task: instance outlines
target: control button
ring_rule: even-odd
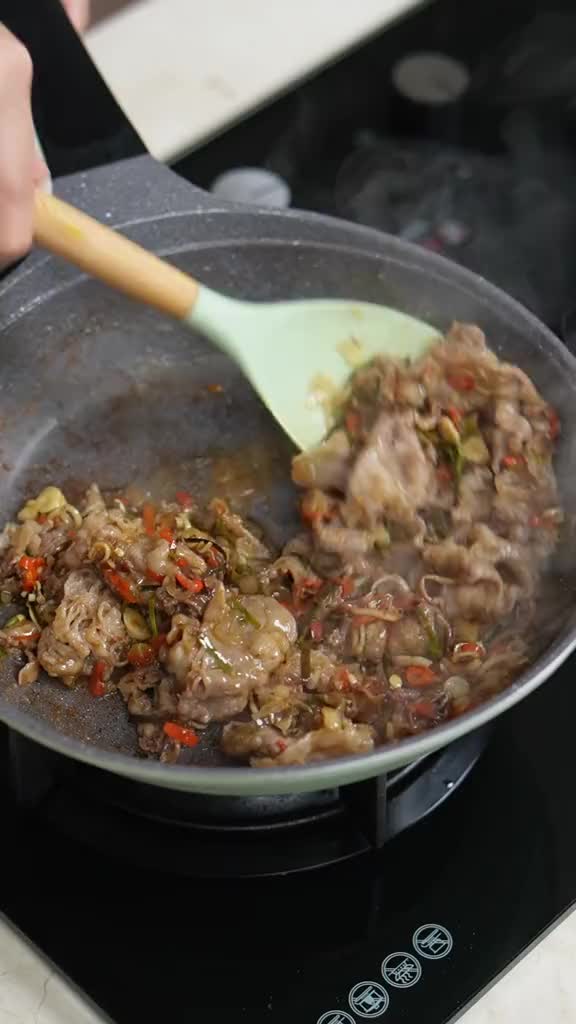
[[[222,199],[245,204],[263,206],[273,208],[288,208],[291,201],[291,192],[287,183],[279,176],[274,173],[263,168],[242,167],[229,170],[218,176],[212,184],[211,189],[212,194]]]
[[[411,987],[419,981],[422,975],[422,968],[419,962],[413,954],[402,952],[395,952],[386,957],[382,964],[381,970],[384,980],[394,987],[401,989]]]
[[[318,1019],[317,1024],[357,1024],[348,1013],[340,1011],[329,1011],[324,1014]]]
[[[430,960],[437,960],[446,957],[451,951],[453,947],[453,939],[451,934],[447,929],[440,925],[434,924],[426,924],[417,929],[413,936],[413,946],[417,953],[423,957]]]
[[[389,1004],[389,997],[387,991],[376,982],[365,981],[355,985],[349,992],[349,1006],[357,1016],[367,1019],[379,1017],[387,1011]]]

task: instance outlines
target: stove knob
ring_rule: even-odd
[[[470,73],[464,64],[442,53],[410,53],[396,62],[391,71],[392,85],[389,114],[390,124],[393,133],[397,131],[404,135],[409,134],[450,144],[457,144],[460,139],[463,116],[463,99],[470,85]]]
[[[217,177],[211,185],[211,192],[219,198],[233,202],[283,209],[289,207],[291,200],[291,192],[287,183],[279,176],[274,173],[263,168],[251,167],[228,170]]]
[[[393,67],[392,78],[395,86],[399,93],[413,102],[431,106],[437,106],[457,102],[469,88],[470,76],[465,64],[441,53],[422,53],[410,54],[398,61]]]

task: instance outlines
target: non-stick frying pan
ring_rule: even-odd
[[[289,480],[290,446],[237,368],[201,338],[122,298],[53,258],[36,252],[1,284],[0,291],[0,516],[4,522],[31,495],[50,482],[60,484],[73,498],[94,479],[106,488],[120,488],[133,481],[151,486],[158,495],[173,494],[176,487],[220,493],[257,488],[250,512],[278,544],[295,528],[295,500]],[[519,305],[480,278],[428,252],[376,232],[315,215],[225,205],[189,185],[147,156],[59,181],[56,192],[217,288],[251,300],[321,296],[348,297],[390,305],[444,329],[455,319],[480,323],[499,354],[524,367],[557,409],[564,425],[558,466],[566,509],[575,513],[576,361],[550,332]],[[192,752],[190,764],[171,766],[138,758],[134,733],[119,699],[93,700],[84,689],[70,690],[46,678],[30,687],[18,688],[10,658],[0,664],[0,716],[9,726],[66,755],[142,781],[176,789],[226,794],[279,793],[317,789],[378,775],[440,747],[500,714],[546,680],[576,645],[571,558],[565,556],[557,581],[557,623],[538,660],[505,692],[473,712],[435,730],[363,756],[292,768],[258,770],[224,764],[211,731]],[[210,382],[224,385],[222,394],[206,388]]]

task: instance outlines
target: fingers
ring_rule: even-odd
[[[83,32],[88,26],[90,15],[90,0],[62,0],[63,5],[73,25],[79,33]]]
[[[39,172],[31,107],[32,62],[27,50],[4,26],[0,24],[0,264],[4,266],[13,262],[25,255],[32,243],[33,232],[34,176]]]

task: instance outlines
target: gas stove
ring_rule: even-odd
[[[236,1020],[259,1024],[356,1024],[367,1019],[448,1024],[551,928],[576,902],[576,830],[571,813],[572,781],[565,768],[576,714],[575,659],[570,660],[557,676],[501,720],[492,735],[475,737],[388,783],[388,814],[384,813],[386,780],[347,787],[347,792],[266,801],[258,808],[216,797],[206,801],[147,792],[102,773],[66,763],[3,730],[0,800],[5,839],[0,890],[1,910],[118,1024],[188,1012],[212,1024]]]
[[[144,787],[59,758],[0,727],[0,802],[5,838],[0,886],[0,909],[117,1024],[187,1015],[211,1024],[243,1020],[252,1024],[356,1024],[374,1018],[392,1022],[450,1024],[576,904],[576,830],[571,813],[572,781],[565,767],[576,715],[575,657],[552,680],[499,721],[490,733],[478,733],[387,778],[303,796],[243,800],[192,796]],[[179,161],[175,169],[197,184],[235,199],[299,206],[383,228],[463,262],[520,298],[571,344],[576,340],[576,271],[572,252],[576,235],[576,16],[570,3],[506,5],[489,0],[480,9],[454,0],[435,0]],[[36,93],[37,118],[52,168],[65,173],[139,152],[142,145],[70,42],[97,130],[89,139],[60,104],[54,66],[44,72],[52,90]],[[44,57],[37,23],[29,36],[38,64]],[[23,7],[14,1],[14,18],[25,18]]]

